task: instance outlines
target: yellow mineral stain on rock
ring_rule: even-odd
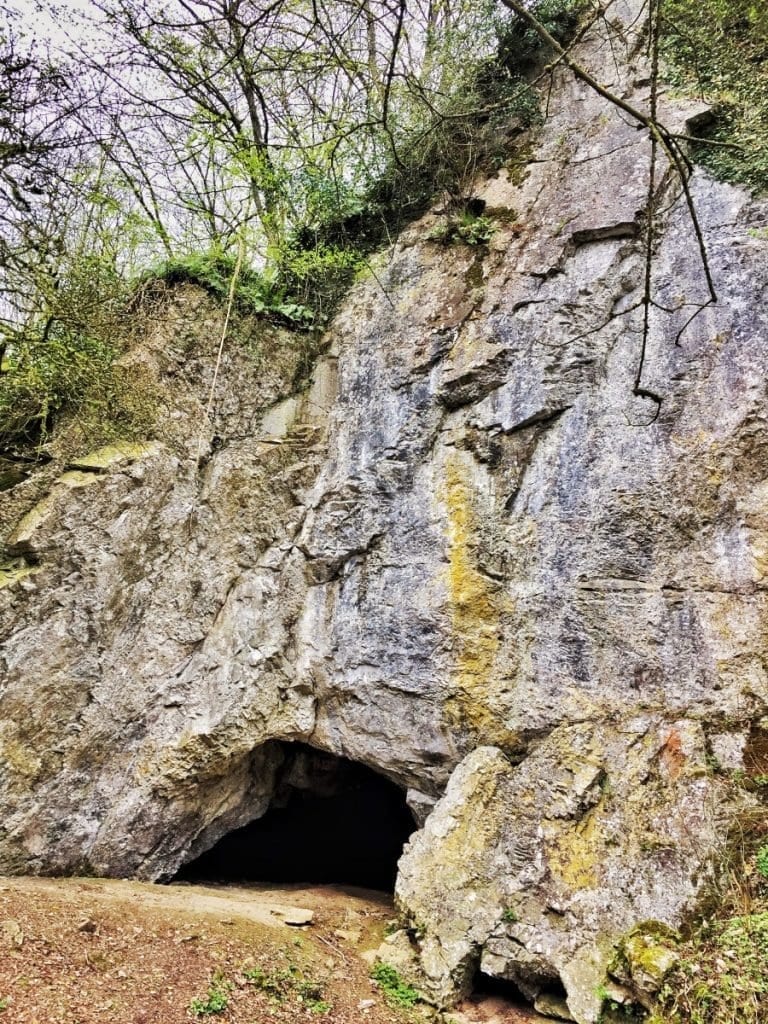
[[[55,482],[53,489],[24,515],[6,541],[6,545],[11,552],[25,552],[29,547],[36,532],[45,522],[55,509],[60,496],[65,489],[74,490],[89,486],[98,480],[94,473],[77,470],[69,470],[60,475]]]
[[[0,589],[10,586],[18,581],[36,573],[40,571],[40,567],[28,565],[23,559],[14,559],[0,565]]]
[[[160,447],[156,442],[137,442],[121,441],[113,444],[104,446],[84,456],[74,460],[70,464],[73,471],[82,470],[94,472],[103,472],[114,466],[132,462],[140,458],[158,451]]]
[[[18,740],[15,734],[15,729],[6,727],[0,735],[0,764],[5,764],[10,771],[17,775],[34,780],[40,775],[42,768],[42,761],[33,750]]]
[[[11,551],[26,549],[39,526],[44,522],[53,510],[55,503],[54,493],[49,493],[28,512],[24,515],[8,538],[6,544]]]
[[[559,832],[563,822],[556,822],[558,831],[548,845],[548,862],[552,875],[573,889],[595,888],[600,880],[598,868],[605,855],[605,838],[602,830],[601,811],[604,801],[601,799],[597,806],[572,828]]]
[[[499,651],[502,613],[512,610],[512,602],[494,582],[479,571],[473,558],[472,541],[480,534],[473,508],[473,487],[460,453],[450,455],[446,464],[442,497],[447,512],[448,554],[447,587],[455,654],[455,666],[451,682],[453,691],[444,705],[447,720],[453,726],[469,728],[481,742],[505,746],[516,739],[488,706],[498,685],[494,677],[496,657]]]
[[[450,878],[452,884],[475,878],[486,888],[493,888],[493,883],[482,878],[483,871],[482,866],[488,856],[489,849],[493,849],[500,826],[499,799],[499,779],[489,779],[487,789],[483,789],[483,798],[472,805],[471,813],[460,818],[453,829],[440,840],[440,864],[435,866],[442,878]],[[468,807],[476,794],[467,792]]]
[[[430,884],[440,887],[446,885],[459,889],[468,887],[475,893],[483,893],[485,904],[500,902],[499,880],[487,867],[497,848],[508,808],[509,777],[513,770],[509,762],[497,750],[464,783],[461,793],[456,793],[454,814],[445,821],[430,850]],[[450,924],[460,929],[469,927],[469,923],[454,905],[451,912],[456,917]],[[472,915],[479,908],[473,906]]]
[[[133,772],[136,782],[140,785],[150,781],[155,792],[193,800],[199,799],[199,788],[201,784],[214,784],[216,780],[231,779],[236,773],[244,771],[248,753],[253,747],[253,742],[247,738],[237,738],[232,729],[221,726],[209,733],[196,733],[186,728],[174,743],[164,746],[147,744],[134,764]]]
[[[753,581],[760,584],[768,575],[768,535],[762,531],[750,531],[749,538],[750,551],[753,561]]]
[[[96,476],[92,473],[79,470],[68,470],[56,479],[56,487],[65,487],[72,490],[90,486],[97,481]]]

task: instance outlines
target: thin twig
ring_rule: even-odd
[[[622,112],[649,131],[651,146],[646,237],[646,268],[643,297],[641,301],[644,311],[641,352],[633,389],[633,394],[656,401],[658,408],[652,422],[659,416],[661,397],[641,385],[650,328],[650,309],[657,304],[652,301],[652,272],[658,151],[662,149],[678,177],[695,236],[709,295],[706,301],[700,304],[679,332],[675,340],[676,346],[687,328],[704,309],[718,301],[703,233],[689,184],[692,166],[679,141],[700,141],[695,138],[673,133],[658,121],[659,40],[660,0],[648,0],[648,38],[652,64],[650,108],[649,114],[644,113],[602,84],[585,68],[574,60],[521,0],[501,0],[502,4],[510,10],[536,33],[557,55],[558,61],[568,67],[576,77]]]
[[[634,395],[642,395],[644,391],[641,384],[650,330],[650,317],[652,293],[652,280],[656,193],[656,181],[659,140],[656,133],[652,131],[646,212],[646,241],[644,287],[642,302],[643,306],[643,326],[640,355],[633,390]],[[657,77],[658,71],[658,31],[657,12],[658,0],[651,0],[649,10],[649,45],[651,49],[652,70],[651,79],[650,114],[652,122],[656,120],[658,97]]]

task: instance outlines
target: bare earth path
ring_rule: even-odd
[[[394,909],[385,893],[328,886],[163,886],[107,879],[0,878],[0,1024],[188,1024],[194,1020],[232,1024],[285,1024],[299,1020],[330,1024],[412,1024],[436,1017],[425,1007],[408,1011],[390,1007],[370,977],[371,952],[379,947]],[[470,1024],[520,1024],[544,1018],[491,1000],[463,1005],[453,1019]]]
[[[241,1024],[314,1020],[335,1024],[364,1021],[374,1024],[395,1024],[403,1015],[389,1008],[369,978],[370,965],[360,954],[379,945],[393,908],[386,896],[369,891],[316,888],[158,886],[135,882],[97,879],[0,878],[0,1021],[5,1024],[179,1024],[199,1019]],[[312,923],[301,926],[285,922],[306,920],[311,910]],[[227,1006],[220,1013],[211,1012],[224,997]]]

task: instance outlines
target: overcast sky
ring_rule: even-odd
[[[13,0],[5,0],[0,9],[0,24],[12,24],[16,33],[28,39],[34,39],[41,45],[51,44],[66,48],[69,40],[93,42],[94,32],[88,28],[88,14],[92,18],[96,13],[89,0]]]

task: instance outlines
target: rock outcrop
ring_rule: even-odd
[[[404,851],[396,892],[428,995],[448,1006],[477,971],[512,980],[531,998],[563,985],[575,1020],[595,1021],[606,967],[621,936],[644,921],[678,928],[705,899],[742,803],[714,769],[762,772],[768,723],[768,442],[765,367],[768,356],[768,208],[738,190],[695,173],[691,186],[719,299],[689,320],[707,296],[698,245],[673,175],[659,180],[649,331],[643,335],[648,149],[644,132],[561,69],[545,123],[523,174],[504,169],[474,189],[495,229],[488,246],[430,242],[447,216],[438,206],[376,261],[374,274],[354,285],[306,388],[294,386],[302,356],[290,334],[266,327],[258,359],[226,350],[212,423],[204,416],[221,323],[209,302],[182,290],[133,356],[165,391],[157,440],[26,477],[2,495],[8,561],[0,576],[3,641],[0,686],[0,870],[21,873],[89,872],[165,879],[227,832],[265,812],[288,740],[299,741],[370,765],[402,786],[422,827]],[[640,107],[647,102],[647,75],[632,36],[626,62],[615,62],[618,37],[584,41],[582,55],[599,78]],[[664,121],[680,131],[694,110],[666,99]],[[612,5],[630,25],[635,2]]]

